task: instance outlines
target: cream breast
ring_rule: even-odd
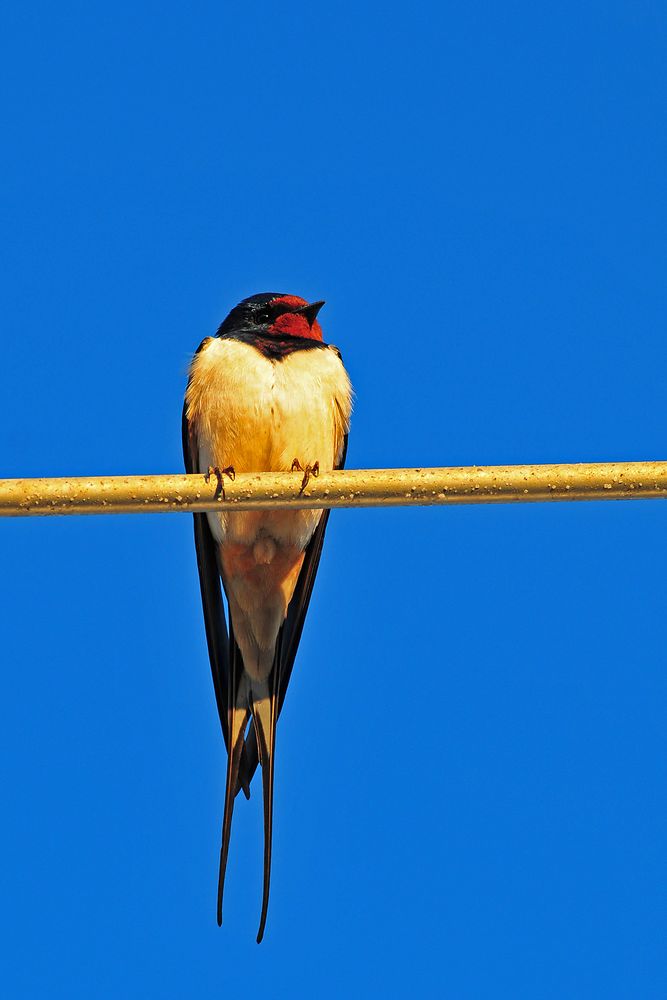
[[[253,346],[233,339],[211,338],[194,357],[186,399],[188,420],[196,424],[200,468],[233,466],[236,472],[271,471],[289,471],[295,458],[304,466],[318,462],[322,471],[331,471],[340,460],[351,409],[351,389],[348,377],[337,351],[330,347],[297,350],[279,360],[270,360]],[[260,533],[300,547],[306,544],[320,516],[321,511],[277,511],[273,512],[235,512],[208,515],[214,538],[253,543]]]

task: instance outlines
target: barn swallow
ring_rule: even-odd
[[[238,473],[291,471],[303,473],[302,489],[311,475],[344,467],[351,408],[351,385],[337,348],[325,343],[317,315],[324,302],[309,303],[298,296],[265,292],[244,300],[232,310],[214,335],[203,340],[191,363],[182,420],[186,472],[217,475],[221,511],[194,514],[194,533],[208,650],[219,716],[228,755],[218,883],[217,920],[222,923],[222,900],[235,796],[240,789],[249,798],[251,781],[259,762],[262,774],[264,829],[264,869],[262,906],[257,941],[261,941],[265,927],[270,886],[274,759],[276,723],[284,701],[319,562],[329,510],[269,510],[238,512],[224,506],[224,477]],[[227,601],[227,624],[220,581]]]

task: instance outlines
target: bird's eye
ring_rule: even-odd
[[[285,304],[274,300],[266,304],[266,306],[261,309],[257,316],[257,321],[261,324],[272,324],[280,315],[286,311]]]

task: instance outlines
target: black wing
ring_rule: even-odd
[[[216,546],[205,513],[194,513],[193,517],[195,545],[208,650],[217,708],[226,748],[229,753],[229,711],[235,695],[229,690],[236,691],[238,685],[237,671],[232,671],[231,656],[236,653],[241,663],[239,647],[229,636],[223,600]],[[200,473],[196,437],[188,422],[184,403],[182,418],[182,436],[184,460],[186,473]],[[241,754],[239,775],[236,793],[242,788],[247,799],[251,793],[245,777],[248,772],[245,747]]]
[[[194,513],[194,535],[207,642],[217,707],[226,747],[228,744],[228,716],[227,695],[230,672],[229,639],[223,604],[220,577],[218,569],[215,543],[205,513]],[[183,452],[186,472],[190,474],[199,472],[197,442],[186,417],[186,405],[184,405],[182,419]]]

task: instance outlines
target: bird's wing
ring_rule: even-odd
[[[232,660],[235,654],[240,659],[238,648],[228,632],[222,593],[217,548],[205,513],[194,513],[194,534],[201,594],[208,650],[217,708],[225,744],[229,753],[230,708],[236,701],[236,694],[241,671],[232,671]],[[195,473],[203,471],[199,467],[199,453],[196,430],[187,417],[187,404],[185,402],[182,415],[182,442],[186,473]],[[242,788],[246,797],[250,795],[249,786],[244,779],[248,771],[245,759],[246,751],[243,746],[239,760],[240,772],[235,788],[235,795]]]
[[[217,561],[216,548],[205,513],[194,513],[194,534],[205,627],[211,669],[218,712],[225,743],[229,750],[228,721],[228,689],[230,674],[229,640],[222,598],[221,585]],[[182,434],[183,450],[186,472],[190,474],[200,472],[196,431],[187,418],[186,405],[184,405],[182,419]]]

